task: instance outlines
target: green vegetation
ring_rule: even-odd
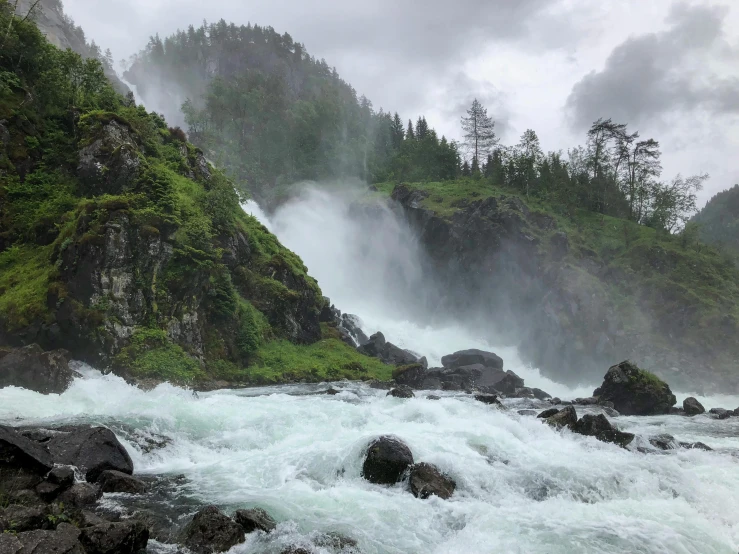
[[[720,358],[728,366],[738,353],[735,338],[739,332],[739,272],[732,259],[721,250],[698,241],[691,233],[690,224],[682,233],[672,234],[663,229],[574,207],[560,201],[556,195],[532,194],[527,198],[518,187],[498,184],[482,175],[445,182],[403,183],[408,188],[423,193],[422,206],[448,220],[472,202],[496,198],[499,211],[517,219],[526,235],[536,239],[541,257],[548,265],[567,272],[568,286],[584,291],[613,309],[619,321],[623,322],[625,335],[657,347],[702,353]],[[389,195],[394,187],[394,183],[381,183],[372,195]],[[562,253],[553,242],[561,232],[565,234],[568,247]]]
[[[391,378],[392,367],[384,364],[378,360],[361,355],[352,348],[337,339],[330,338],[306,347],[297,346],[286,341],[274,341],[266,344],[257,352],[257,363],[247,371],[251,383],[275,383],[287,381],[303,382],[317,382],[328,380],[353,379],[370,379],[387,380]]]
[[[739,185],[734,185],[733,187],[719,193],[712,198],[701,211],[692,218],[691,222],[698,226],[697,233],[702,241],[724,249],[739,261]]]
[[[75,357],[113,368],[117,373],[137,379],[168,380],[179,383],[225,380],[241,383],[277,382],[296,379],[389,377],[390,369],[373,359],[366,358],[334,338],[324,339],[317,317],[324,302],[319,287],[298,256],[283,247],[257,220],[243,212],[233,183],[207,163],[201,151],[187,142],[183,130],[169,127],[163,119],[115,93],[104,75],[105,66],[95,56],[85,59],[71,51],[62,52],[46,42],[34,24],[12,15],[9,4],[0,5],[0,27],[6,32],[0,52],[0,224],[0,333],[47,347],[68,347]],[[53,325],[57,333],[42,332]]]
[[[286,192],[284,187],[303,180],[320,180],[356,176],[368,181],[391,179],[452,179],[458,172],[460,161],[456,144],[438,136],[423,117],[406,125],[398,115],[374,110],[370,101],[361,96],[322,60],[316,60],[288,34],[280,35],[271,28],[256,25],[238,26],[221,22],[189,28],[163,40],[154,36],[126,74],[145,99],[151,89],[169,90],[176,86],[188,98],[183,107],[191,140],[212,156],[237,182],[261,198],[278,199]]]

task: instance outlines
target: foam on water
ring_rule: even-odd
[[[65,394],[47,396],[11,387],[0,390],[0,421],[15,424],[99,423],[165,435],[174,440],[165,448],[146,453],[134,442],[125,442],[139,473],[184,475],[190,480],[186,491],[204,503],[214,503],[227,510],[261,505],[282,522],[275,537],[256,536],[232,552],[279,552],[281,547],[307,539],[311,531],[340,532],[358,540],[364,553],[610,553],[731,554],[739,548],[739,467],[737,461],[739,423],[698,417],[618,418],[616,423],[645,436],[669,431],[680,440],[700,440],[718,449],[713,452],[690,450],[646,454],[625,450],[565,431],[556,432],[535,418],[518,416],[515,410],[500,412],[463,395],[446,394],[439,402],[419,398],[403,401],[361,385],[341,384],[345,391],[336,396],[306,394],[316,389],[310,386],[213,392],[194,397],[190,391],[164,384],[146,392],[87,368]],[[403,438],[418,460],[436,464],[455,479],[459,487],[451,500],[417,500],[400,485],[388,488],[369,484],[360,477],[364,448],[372,438],[389,432]]]

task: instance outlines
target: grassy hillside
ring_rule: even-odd
[[[582,296],[604,304],[617,315],[623,340],[652,345],[656,349],[689,352],[720,368],[721,374],[735,371],[739,353],[736,337],[739,332],[739,273],[731,257],[719,250],[702,242],[690,231],[675,235],[629,221],[524,196],[491,184],[487,180],[470,178],[453,181],[405,184],[410,188],[425,193],[420,205],[451,223],[457,214],[475,201],[493,197],[503,200],[515,198],[531,211],[522,220],[522,231],[538,245],[541,274],[554,270],[565,277],[565,285]],[[392,183],[378,184],[373,196],[389,196],[396,185]],[[564,234],[568,246],[564,254],[558,244]]]
[[[0,10],[0,28],[9,30],[0,53],[0,343],[21,344],[37,342],[48,348],[65,347],[78,357],[136,379],[163,379],[188,383],[212,380],[251,383],[338,378],[389,378],[391,368],[356,353],[317,320],[326,300],[298,256],[283,247],[258,221],[244,213],[232,183],[205,161],[204,155],[159,116],[129,102],[112,89],[99,62],[49,45],[33,24],[13,17],[6,7]]]
[[[697,226],[697,231],[701,239],[707,243],[714,245],[726,250],[736,258],[739,264],[739,185],[734,185],[733,187],[719,193],[712,198],[701,211],[692,218],[691,222]]]

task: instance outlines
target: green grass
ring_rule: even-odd
[[[46,301],[49,284],[55,269],[49,261],[50,247],[43,247],[26,245],[12,247],[0,253],[0,321],[4,322],[3,327],[11,332],[19,330],[29,325],[35,320],[46,321],[49,312]]]
[[[128,346],[119,353],[114,360],[114,367],[133,377],[141,379],[146,378],[169,381],[180,384],[188,384],[205,377],[199,363],[185,352],[180,346],[171,342],[163,330],[150,328],[138,328],[134,333]]]
[[[389,380],[392,375],[393,368],[376,359],[361,355],[354,349],[337,339],[329,338],[310,345],[296,345],[284,340],[272,341],[262,346],[257,353],[255,364],[247,370],[250,382],[254,384],[263,384],[289,382],[316,382],[341,379],[362,380],[368,379]]]

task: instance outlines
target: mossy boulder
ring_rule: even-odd
[[[616,410],[624,415],[654,415],[667,414],[677,401],[668,384],[655,375],[642,369],[627,360],[611,367],[605,375],[603,385],[594,391],[594,396],[598,397],[600,402],[612,402]]]

